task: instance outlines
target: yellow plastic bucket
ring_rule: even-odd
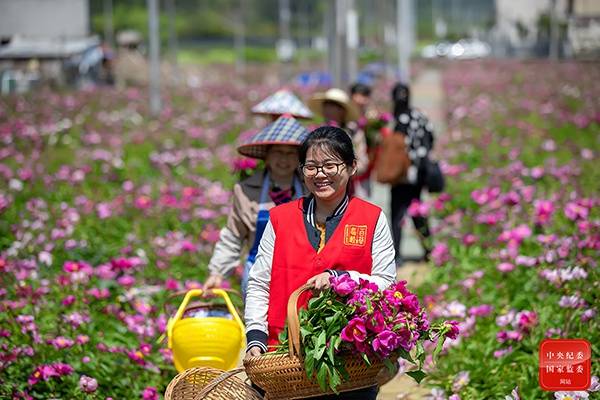
[[[245,344],[244,326],[237,312],[226,291],[219,289],[214,289],[206,291],[223,298],[229,312],[233,319],[222,317],[199,317],[183,318],[186,308],[193,297],[201,296],[206,293],[201,289],[195,289],[187,292],[174,317],[169,320],[167,325],[168,347],[172,350],[175,367],[180,372],[193,367],[207,367],[228,370],[235,368],[238,364],[241,351]]]

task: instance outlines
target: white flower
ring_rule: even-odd
[[[590,396],[589,395],[586,391],[564,391],[560,392],[555,392],[555,400],[575,400],[586,399]]]

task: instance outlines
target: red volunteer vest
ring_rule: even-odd
[[[367,274],[371,274],[372,264],[372,244],[375,228],[381,211],[379,207],[357,198],[352,197],[339,224],[319,254],[309,241],[303,217],[303,198],[270,209],[270,220],[276,235],[272,265],[268,314],[269,345],[277,345],[278,335],[283,329],[286,321],[288,300],[292,292],[305,283],[310,278],[328,269],[339,270],[352,270]],[[308,296],[302,303],[306,303]]]

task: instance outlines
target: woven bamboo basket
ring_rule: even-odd
[[[217,369],[205,367],[199,367],[197,368],[191,368],[177,375],[169,384],[165,393],[165,400],[261,400],[264,398],[250,386],[246,384],[239,378],[234,375],[244,371],[244,368],[238,368],[227,372]]]
[[[309,290],[310,286],[304,285],[292,293],[288,302],[287,315],[289,346],[289,354],[277,354],[269,353],[256,357],[248,358],[244,360],[247,375],[253,383],[265,391],[265,400],[271,400],[294,399],[319,396],[326,394],[333,394],[333,391],[323,392],[317,383],[307,377],[302,358],[300,344],[299,322],[297,307],[297,302],[300,295]],[[348,355],[344,358],[346,370],[351,378],[347,381],[343,382],[337,389],[342,392],[380,385],[390,380],[393,376],[381,361],[375,361],[368,367],[359,355]],[[390,360],[395,363],[396,359]]]

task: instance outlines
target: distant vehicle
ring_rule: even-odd
[[[457,42],[453,43],[445,41],[425,46],[420,54],[424,58],[442,58],[444,57],[450,59],[472,59],[488,57],[491,52],[491,47],[487,43],[477,39],[462,39]]]

